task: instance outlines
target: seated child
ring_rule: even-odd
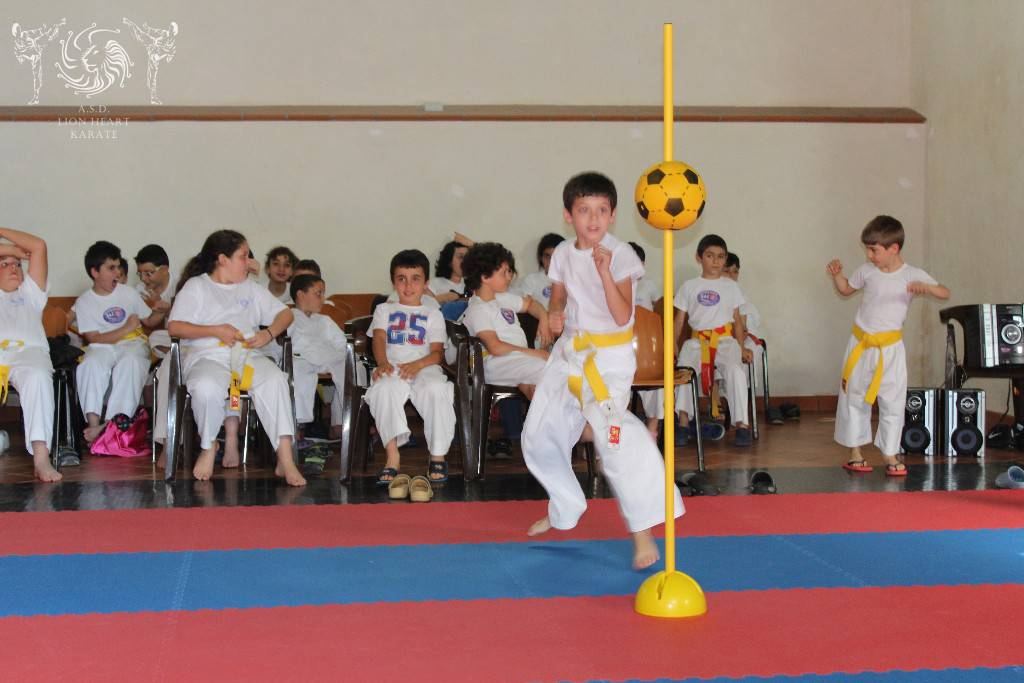
[[[266,254],[265,266],[268,279],[267,286],[268,290],[281,302],[287,304],[293,303],[291,299],[288,286],[293,275],[294,265],[299,260],[292,250],[284,246],[276,246]]]
[[[319,373],[330,373],[335,386],[335,399],[331,403],[331,426],[342,425],[342,403],[341,396],[345,386],[345,368],[347,340],[343,332],[333,320],[320,312],[324,304],[325,282],[316,275],[304,274],[293,277],[290,295],[295,302],[294,321],[287,331],[292,339],[296,420],[300,425],[312,422]]]
[[[454,240],[447,243],[440,253],[435,265],[435,277],[431,278],[426,286],[440,305],[463,298],[466,292],[463,277],[462,263],[468,247]]]
[[[651,434],[657,439],[659,435],[659,423],[664,417],[664,389],[651,389],[638,392],[644,412],[646,425]],[[636,282],[636,306],[654,312],[654,302],[661,297],[662,292],[645,275]],[[645,250],[635,242],[628,242],[646,269]],[[685,444],[685,438],[676,438],[677,445]]]
[[[318,263],[312,259],[301,259],[296,262],[291,276],[294,278],[300,275],[314,275],[317,277],[322,277],[321,269]]]
[[[685,341],[680,351],[678,365],[699,369],[701,388],[706,396],[710,396],[716,368],[722,376],[725,394],[735,426],[735,446],[749,446],[752,442],[752,434],[746,421],[748,414],[747,373],[743,364],[751,362],[753,353],[744,347],[746,332],[739,310],[746,300],[739,286],[732,279],[721,277],[728,250],[725,241],[717,235],[710,234],[703,237],[698,244],[696,260],[702,269],[702,276],[684,282],[675,295],[674,303],[676,310],[674,337],[677,347],[685,323],[689,317],[693,337]],[[676,395],[681,425],[687,425],[696,408],[690,392],[681,386]],[[712,404],[712,416],[717,417],[717,406]]]
[[[119,258],[119,267],[117,281],[119,284],[126,285],[128,284],[128,262],[123,256]]]
[[[161,323],[165,315],[149,308],[135,289],[117,282],[120,271],[120,250],[110,242],[100,241],[90,246],[84,257],[86,271],[93,280],[93,287],[78,297],[73,307],[80,335],[88,344],[83,358],[76,371],[77,391],[88,425],[84,432],[86,443],[92,443],[102,431],[107,420],[118,414],[132,415],[139,404],[150,366],[150,352],[143,326],[153,328]],[[104,399],[109,391],[107,406],[102,422]]]
[[[202,451],[195,463],[193,474],[197,480],[207,480],[212,476],[217,448],[216,438],[229,408],[237,411],[239,392],[245,390],[252,397],[257,415],[277,454],[276,475],[284,478],[289,485],[300,486],[306,483],[293,461],[294,427],[288,377],[259,349],[271,343],[291,325],[294,314],[265,288],[248,279],[248,245],[244,236],[233,230],[219,230],[208,236],[200,253],[190,261],[182,277],[184,283],[176,298],[168,319],[168,333],[182,339],[183,377],[190,393]]]
[[[543,349],[530,349],[516,313],[527,312],[539,321],[538,336],[546,347],[551,341],[546,309],[528,296],[523,297],[507,292],[514,273],[514,255],[498,243],[477,243],[467,253],[463,263],[466,287],[474,294],[462,319],[470,334],[479,338],[485,347],[484,369],[486,382],[493,384],[518,387],[530,400],[548,358],[548,352]]]
[[[878,426],[874,442],[881,452],[887,476],[907,476],[907,468],[898,458],[905,417],[907,378],[906,354],[901,329],[914,295],[930,295],[941,300],[949,299],[950,291],[926,272],[903,262],[901,250],[906,236],[902,224],[891,216],[879,215],[862,229],[861,240],[867,254],[868,263],[862,263],[848,279],[838,258],[826,265],[837,292],[846,297],[860,290],[864,292],[847,346],[837,408],[834,437],[836,442],[852,450],[843,468],[856,472],[872,471],[860,448],[871,442],[871,423],[872,405],[877,399],[879,411]]]
[[[51,466],[49,449],[53,433],[54,403],[53,371],[48,344],[42,322],[42,313],[47,301],[48,262],[46,244],[42,239],[28,233],[8,228],[0,228],[0,237],[10,243],[0,243],[0,351],[0,402],[6,400],[8,381],[17,390],[22,412],[26,449],[33,455],[35,476],[43,482],[58,482],[63,476]],[[23,273],[22,260],[29,260],[28,277]]]
[[[419,250],[404,250],[394,256],[390,265],[391,279],[399,299],[397,303],[383,302],[375,309],[369,331],[372,335],[373,352],[378,364],[372,375],[372,383],[365,396],[387,455],[385,467],[378,474],[378,484],[386,485],[398,475],[400,464],[399,447],[409,440],[410,433],[405,412],[405,403],[409,399],[422,417],[430,459],[427,477],[433,482],[447,481],[448,468],[445,459],[453,438],[455,428],[454,387],[446,378],[440,365],[447,333],[445,323],[439,310],[422,304],[429,274],[429,261]]]
[[[523,296],[529,296],[547,309],[550,300],[552,281],[548,274],[551,256],[555,248],[565,239],[561,234],[547,233],[540,240],[537,247],[537,260],[540,270],[516,280],[510,289],[513,293]]]
[[[135,287],[146,303],[151,309],[164,315],[169,312],[177,287],[177,278],[172,276],[166,251],[160,245],[150,244],[141,248],[134,258],[140,282]],[[158,357],[162,358],[170,346],[170,337],[164,328],[151,331],[149,338],[150,347]]]
[[[613,182],[602,174],[590,172],[571,177],[563,189],[563,218],[575,229],[576,242],[565,241],[554,250],[549,271],[553,284],[548,320],[554,334],[565,332],[554,346],[529,408],[522,443],[526,465],[549,494],[548,515],[534,523],[527,532],[531,537],[555,529],[573,529],[588,505],[571,463],[571,450],[588,424],[592,427],[595,448],[633,540],[633,568],[640,570],[655,564],[660,554],[650,529],[665,520],[665,496],[664,463],[655,441],[638,419],[627,411],[637,359],[633,348],[634,284],[643,274],[643,267],[631,248],[608,232],[615,217],[617,195]],[[683,514],[683,504],[672,483],[675,517]]]

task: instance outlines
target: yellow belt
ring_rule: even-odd
[[[859,361],[864,351],[869,348],[881,349],[899,342],[903,338],[900,330],[887,331],[869,334],[865,332],[855,324],[852,329],[852,333],[859,343],[850,352],[842,374],[843,390],[846,390],[848,380]],[[880,352],[877,365],[872,379],[864,398],[866,403],[873,404],[877,398],[883,374],[883,358]]]
[[[694,330],[692,338],[699,340],[701,351],[701,375],[702,389],[705,395],[710,397],[714,378],[715,358],[721,336],[732,336],[733,326],[730,322],[719,327],[705,330]],[[711,400],[711,412],[713,417],[719,417],[719,408],[716,400]]]
[[[125,341],[134,339],[139,338],[146,339],[148,338],[143,329],[144,328],[139,327],[132,331],[122,337],[119,341]]]
[[[0,364],[0,404],[6,403],[9,388],[10,370],[10,366],[5,364]],[[25,344],[23,340],[15,340],[5,339],[0,342],[0,350],[6,350],[13,345],[20,349],[24,348]]]
[[[582,332],[573,337],[573,350],[578,353],[589,348],[593,349],[586,357],[583,364],[583,375],[568,375],[568,388],[583,407],[583,383],[584,377],[592,391],[597,402],[601,402],[609,398],[608,389],[599,372],[595,361],[596,349],[611,347],[632,343],[633,331],[631,327],[622,331],[610,333],[596,333]]]

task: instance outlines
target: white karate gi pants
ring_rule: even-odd
[[[105,421],[120,413],[132,416],[139,404],[150,366],[150,349],[145,339],[137,338],[112,344],[91,344],[86,348],[84,358],[76,370],[77,390],[83,413],[100,415]],[[109,389],[105,415],[103,411],[104,398]]]
[[[883,373],[877,400],[879,412],[878,427],[874,442],[884,456],[895,456],[899,453],[905,414],[907,375],[905,348],[902,340],[881,349],[869,348],[864,350],[847,383],[846,392],[840,387],[835,425],[835,442],[850,448],[862,446],[871,442],[871,420],[872,406],[864,400],[880,356],[883,361]],[[843,368],[850,353],[859,343],[851,334],[843,361]]]
[[[454,386],[447,380],[441,367],[433,365],[422,369],[412,381],[400,378],[396,370],[393,374],[381,377],[372,383],[365,396],[382,442],[386,444],[395,438],[399,447],[408,442],[410,434],[405,411],[405,403],[410,400],[423,419],[428,451],[433,456],[442,456],[447,454],[454,436],[456,420],[454,408]]]

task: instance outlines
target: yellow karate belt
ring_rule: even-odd
[[[240,409],[240,395],[242,391],[247,391],[251,388],[253,380],[254,370],[253,366],[247,363],[249,352],[247,349],[241,361],[241,373],[234,368],[234,363],[231,363],[231,380],[229,390],[229,403],[231,411]]]
[[[10,366],[6,364],[0,364],[0,404],[6,403],[9,388],[10,370]],[[0,342],[0,351],[5,351],[13,346],[19,349],[24,348],[25,344],[23,340],[15,340],[5,339]]]
[[[568,387],[570,391],[577,399],[583,408],[583,382],[585,378],[595,397],[595,401],[600,402],[608,399],[610,395],[596,365],[595,358],[597,349],[618,346],[623,344],[632,343],[633,331],[631,327],[622,331],[610,333],[596,333],[582,332],[573,337],[573,350],[578,353],[590,348],[591,352],[586,357],[583,364],[583,375],[568,375]]]
[[[119,341],[125,341],[140,338],[145,339],[149,339],[141,326],[132,331],[128,333],[122,337]]]
[[[864,401],[869,404],[875,404],[883,375],[883,358],[880,350],[898,342],[903,338],[900,330],[887,331],[869,334],[865,332],[855,324],[851,330],[858,343],[850,352],[842,374],[843,390],[846,391],[847,383],[854,369],[858,363],[864,351],[869,348],[876,348],[880,351],[877,365],[872,380],[864,397]]]
[[[715,361],[720,338],[724,336],[732,336],[733,326],[730,322],[717,328],[702,330],[697,330],[693,332],[692,338],[699,341],[701,349],[701,367],[700,371],[702,388],[705,395],[710,397],[714,379]],[[719,417],[719,408],[716,401],[711,400],[711,412],[713,417]]]

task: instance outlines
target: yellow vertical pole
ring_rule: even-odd
[[[674,300],[673,264],[674,260],[674,230],[663,230],[663,266],[664,276],[663,299],[663,372],[664,394],[664,448],[666,517],[665,530],[665,573],[675,572],[674,458]],[[664,48],[663,59],[663,123],[664,161],[673,161],[673,136],[674,114],[673,79],[673,25],[667,22],[663,27]]]

